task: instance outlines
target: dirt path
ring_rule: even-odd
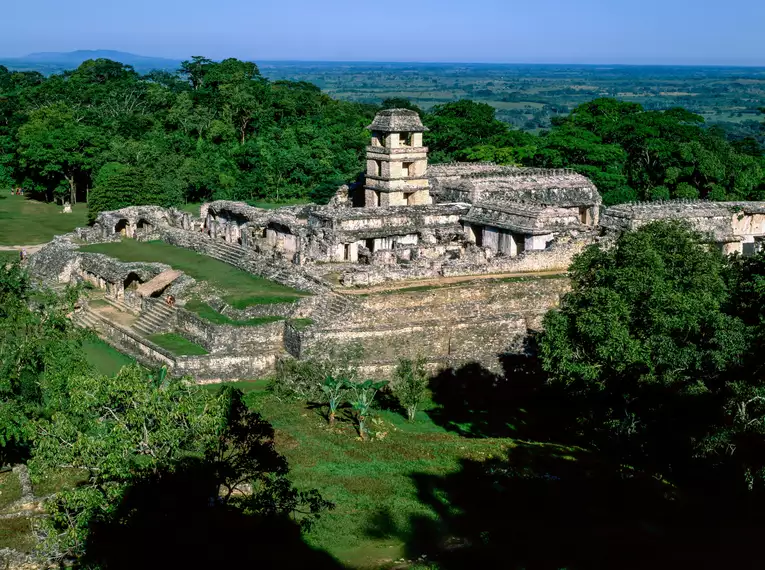
[[[25,249],[28,255],[35,253],[47,244],[37,244],[35,245],[22,245],[4,246],[0,245],[0,251],[19,251]]]
[[[406,281],[392,283],[365,288],[342,289],[338,287],[334,289],[337,293],[349,295],[356,295],[376,293],[401,289],[407,289],[415,287],[434,287],[477,280],[498,279],[520,277],[541,277],[567,274],[567,270],[556,270],[552,271],[503,273],[474,275],[456,276]]]

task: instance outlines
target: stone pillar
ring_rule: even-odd
[[[476,235],[473,227],[469,222],[464,222],[463,227],[465,240],[469,243],[474,244],[476,243]]]
[[[380,204],[380,197],[378,192],[374,190],[366,189],[365,192],[365,207],[378,207]]]
[[[482,242],[484,247],[488,247],[490,249],[495,252],[499,251],[499,231],[497,228],[486,226],[483,230],[483,238]]]
[[[504,231],[500,233],[499,244],[499,251],[513,257],[518,255],[518,247],[514,237],[510,232]]]
[[[547,243],[553,239],[553,234],[546,234],[542,235],[525,235],[525,250],[543,250],[547,248]]]
[[[341,262],[345,261],[345,244],[340,243],[332,247],[332,261],[337,262]]]
[[[409,194],[407,201],[407,205],[428,205],[432,204],[432,199],[430,196],[429,191],[425,190],[420,190]]]
[[[358,262],[358,244],[359,243],[355,242],[348,245],[348,261],[354,263]]]

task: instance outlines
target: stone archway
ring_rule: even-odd
[[[126,277],[123,282],[124,290],[132,290],[137,289],[138,285],[139,285],[143,282],[138,275],[134,272],[130,272]]]
[[[136,227],[137,231],[144,234],[149,233],[153,230],[153,224],[142,218],[138,220]]]
[[[129,237],[128,234],[129,221],[126,219],[120,219],[115,226],[114,231],[115,234],[121,234],[122,236]]]

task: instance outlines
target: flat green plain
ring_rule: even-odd
[[[24,196],[10,195],[10,190],[4,190],[0,197],[0,245],[30,245],[46,243],[56,235],[61,235],[72,231],[77,227],[87,226],[87,206],[83,204],[76,204],[71,214],[63,214],[61,206],[51,203],[46,203],[30,199]]]

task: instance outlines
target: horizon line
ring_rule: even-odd
[[[565,62],[561,61],[543,62],[528,62],[514,61],[498,62],[476,61],[433,61],[411,60],[362,60],[324,59],[325,60],[266,58],[262,59],[233,57],[242,61],[269,64],[336,64],[357,65],[361,64],[396,65],[469,65],[492,66],[576,66],[599,67],[685,67],[708,68],[758,68],[765,69],[765,62],[761,63],[665,63],[579,62]],[[194,56],[179,58],[164,56],[146,55],[114,49],[81,49],[64,52],[48,51],[34,52],[21,56],[6,56],[0,55],[0,60],[23,60],[31,56],[44,54],[67,55],[79,52],[117,52],[132,56],[150,59],[160,59],[179,63]],[[229,58],[209,58],[215,61],[221,61]],[[46,63],[43,59],[38,63]]]

